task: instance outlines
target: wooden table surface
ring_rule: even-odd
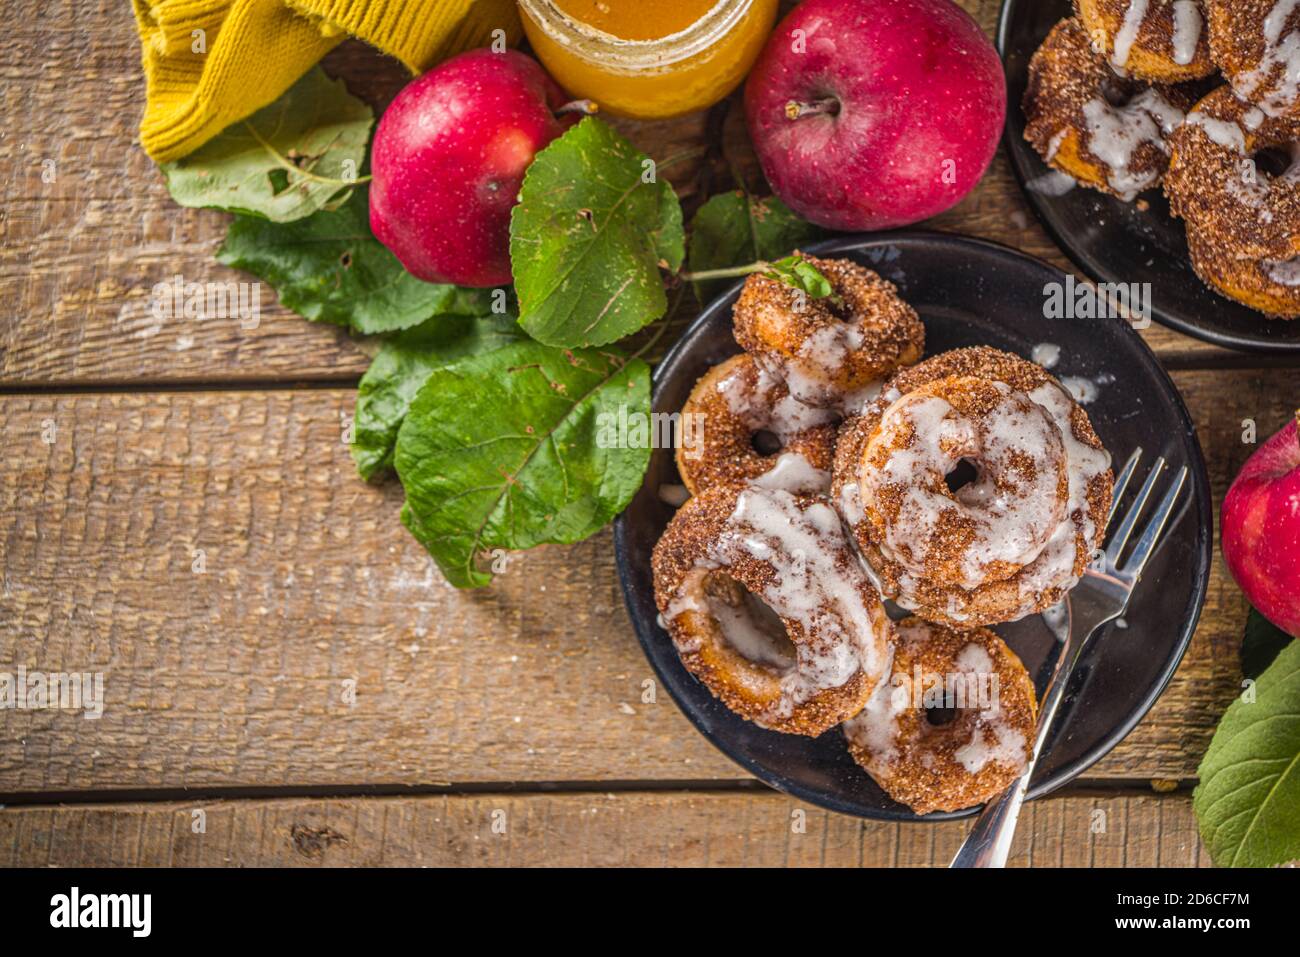
[[[116,0],[5,0],[0,237],[0,670],[103,671],[106,709],[98,721],[62,711],[0,710],[0,864],[688,864],[903,865],[946,863],[966,824],[880,824],[829,814],[764,788],[708,745],[664,694],[646,695],[651,672],[632,634],[616,581],[611,535],[519,555],[491,589],[469,593],[447,587],[399,522],[400,487],[360,482],[341,438],[367,358],[359,343],[268,303],[255,331],[227,319],[155,321],[146,305],[151,286],[179,274],[191,282],[241,278],[212,259],[228,217],[174,205],[135,136],[144,95],[129,5]],[[1239,682],[1238,651],[1246,605],[1217,556],[1204,613],[1186,658],[1156,707],[1118,747],[1062,793],[1029,806],[1013,854],[1015,864],[1205,865],[1189,803],[1197,763]],[[1172,372],[1198,426],[1217,502],[1252,447],[1241,439],[1245,418],[1269,435],[1295,407],[1295,366],[1226,352],[1155,325],[1142,334]],[[1030,214],[1001,153],[976,192],[928,226],[996,239],[1070,268]],[[744,161],[743,129],[733,111],[719,131],[704,114],[669,123],[619,125],[638,145],[660,159],[715,140]],[[326,64],[379,106],[404,82],[399,69],[357,44],[345,45]],[[717,153],[675,164],[670,175],[688,205],[697,202]],[[964,2],[991,34],[997,2]]]

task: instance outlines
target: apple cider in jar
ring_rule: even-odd
[[[519,0],[522,21],[534,51],[558,83],[574,96],[593,100],[610,113],[644,119],[672,117],[708,107],[735,89],[747,74],[773,27],[779,0]]]

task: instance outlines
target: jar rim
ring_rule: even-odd
[[[627,70],[659,68],[694,57],[708,48],[729,31],[749,12],[754,0],[719,0],[696,21],[683,29],[665,37],[646,40],[631,40],[618,37],[576,20],[558,7],[554,0],[518,0],[520,8],[547,37],[577,57],[588,60],[597,60],[607,68],[611,66]]]

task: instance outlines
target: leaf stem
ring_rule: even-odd
[[[663,337],[673,323],[684,296],[686,285],[680,285],[674,292],[674,297],[665,314],[657,323],[658,327],[650,338],[630,356],[630,359],[641,358],[653,348]],[[647,360],[652,366],[656,360]]]
[[[660,171],[671,167],[685,160],[704,155],[708,153],[708,147],[690,147],[672,154],[657,164],[657,169]]]
[[[591,116],[600,111],[597,103],[590,99],[578,99],[565,103],[553,111],[554,115],[559,116],[567,114],[577,114],[581,116]]]
[[[683,270],[677,274],[679,278],[685,281],[692,282],[731,278],[736,278],[772,268],[772,264],[765,260],[759,260],[754,262],[740,266],[698,271]]]
[[[803,102],[795,100],[788,101],[784,110],[787,119],[795,120],[812,115],[825,115],[833,117],[838,115],[840,111],[840,102],[832,96],[811,102]]]
[[[270,143],[260,135],[250,122],[245,121],[244,125],[252,136],[272,158],[277,164],[289,172],[322,184],[343,186],[356,185],[369,181],[372,177],[368,175],[347,180],[321,176],[299,167],[282,154]]]

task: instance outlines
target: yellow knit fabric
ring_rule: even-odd
[[[188,154],[225,128],[274,101],[305,72],[348,35],[355,36],[400,60],[412,73],[424,70],[452,53],[493,42],[499,29],[511,45],[519,40],[521,29],[514,0],[208,0],[132,0],[141,40],[147,99],[139,133],[143,147],[160,164]]]

